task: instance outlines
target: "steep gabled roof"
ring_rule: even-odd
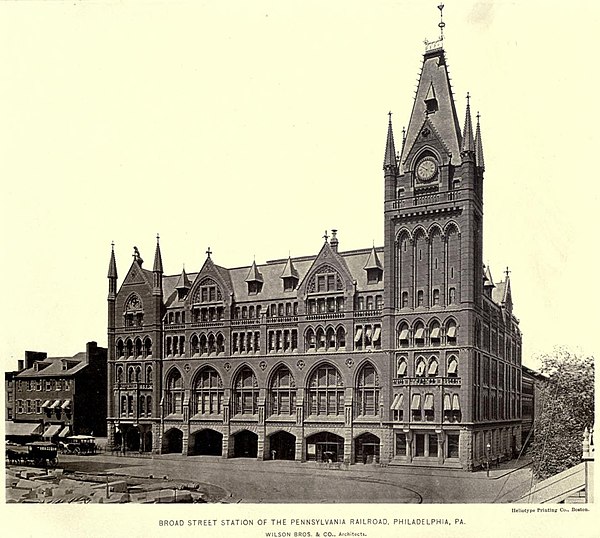
[[[461,134],[450,82],[445,56],[443,49],[439,48],[425,53],[417,89],[401,158],[401,163],[404,168],[406,158],[417,141],[425,118],[429,118],[436,131],[444,141],[451,155],[451,164],[460,165]],[[427,101],[435,100],[436,111],[428,110]]]

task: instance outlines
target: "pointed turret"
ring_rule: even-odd
[[[475,139],[474,144],[475,142],[475,160],[477,167],[481,168],[482,170],[485,169],[484,156],[482,144],[481,132],[480,127],[480,115],[481,114],[477,113],[477,121]]]
[[[116,296],[117,280],[118,276],[115,256],[114,249],[114,243],[111,243],[111,252],[108,271],[107,277],[109,280],[109,300],[113,300]]]
[[[485,267],[485,273],[484,286],[493,287],[491,288],[495,287],[489,266]]]
[[[363,269],[367,271],[367,279],[368,283],[376,283],[380,282],[383,274],[383,266],[379,259],[374,244]]]
[[[107,278],[112,279],[116,279],[118,278],[117,269],[114,250],[114,243],[111,243],[111,253]]]
[[[467,93],[467,100],[465,120],[463,133],[463,137],[461,151],[461,155],[463,159],[468,158],[474,158],[475,148],[471,116],[470,107],[470,97]]]
[[[157,243],[156,245],[154,261],[153,270],[155,272],[163,273],[163,266],[161,253],[159,240],[159,236],[157,233]]]
[[[291,257],[288,257],[288,259],[285,266],[280,278],[284,279],[288,278],[292,278],[299,279],[299,277],[298,273],[293,264]]]
[[[388,113],[389,117],[388,128],[385,151],[383,167],[384,171],[388,172],[397,173],[397,161],[395,145],[392,124],[392,113],[390,112]]]
[[[188,277],[184,267],[183,266],[181,275],[180,275],[176,285],[176,289],[180,289],[189,290],[191,287],[191,282]]]
[[[153,295],[162,296],[162,286],[163,266],[161,252],[160,248],[159,235],[157,234],[156,238],[157,240],[153,268]]]
[[[248,282],[263,282],[263,278],[261,273],[259,271],[255,262],[254,260],[251,266],[247,277],[245,281]]]
[[[373,244],[373,246],[370,253],[366,263],[364,267],[365,270],[376,269],[383,270],[383,266],[380,261],[375,248]]]
[[[298,284],[299,280],[299,275],[293,264],[291,257],[289,256],[282,273],[280,277],[283,281],[283,285],[284,291],[291,291],[295,290]]]

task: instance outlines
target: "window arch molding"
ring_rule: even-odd
[[[364,359],[357,367],[354,379],[353,390],[355,397],[355,410],[358,416],[379,416],[380,387],[380,378],[378,370],[374,364],[368,359]]]
[[[269,406],[268,411],[269,415],[294,415],[296,412],[296,398],[297,386],[295,378],[291,368],[287,364],[280,362],[274,366],[269,375],[267,381]]]
[[[166,406],[165,411],[167,415],[174,414],[181,414],[183,410],[184,380],[183,374],[177,366],[172,366],[168,371],[165,377],[165,386]]]
[[[258,413],[258,405],[259,387],[258,378],[253,368],[248,363],[242,363],[236,370],[231,377],[231,387],[233,399],[233,415],[254,415]]]
[[[216,414],[220,415],[223,411],[224,389],[223,379],[220,373],[212,366],[207,365],[200,368],[195,374],[191,384],[192,392],[192,414]]]
[[[442,157],[436,149],[432,145],[428,144],[420,149],[412,158],[410,164],[410,170],[414,171],[417,164],[421,158],[429,157],[435,159],[438,164],[441,164],[443,161]]]
[[[306,378],[307,407],[309,415],[320,415],[339,416],[344,414],[344,404],[346,380],[338,368],[328,361],[322,361],[315,364],[307,373]]]

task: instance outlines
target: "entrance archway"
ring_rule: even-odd
[[[166,432],[163,436],[163,442],[162,453],[182,453],[183,447],[183,432],[176,428],[172,428]]]
[[[256,458],[258,450],[258,435],[247,430],[244,430],[234,435],[234,452],[233,457],[241,457]]]
[[[379,463],[380,449],[380,439],[375,435],[371,433],[365,433],[355,438],[355,463],[362,463],[366,464],[373,463]]]
[[[344,455],[344,438],[329,432],[322,432],[310,436],[306,439],[307,457],[307,461],[330,462],[334,462],[343,461]]]
[[[209,429],[204,429],[206,430],[198,431],[191,435],[189,446],[190,447],[189,454],[192,455],[201,455],[222,456],[222,445],[223,435],[215,430]]]
[[[268,455],[268,459],[289,460],[295,460],[295,453],[296,437],[288,432],[280,431],[270,436],[270,451]]]
[[[140,433],[138,427],[134,426],[130,426],[127,430],[126,435],[126,450],[131,452],[135,452],[139,451],[140,447]]]

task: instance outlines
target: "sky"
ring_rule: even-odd
[[[324,231],[337,228],[341,251],[383,244],[383,158],[389,110],[392,114],[397,143],[409,118],[426,39],[438,37],[439,12],[435,1],[228,1],[220,2],[23,2],[0,7],[0,209],[3,293],[0,356],[5,369],[13,369],[25,350],[47,351],[51,356],[74,355],[91,339],[106,346],[107,269],[113,240],[121,283],[131,262],[135,244],[150,268],[158,232],[166,275],[198,271],[210,246],[214,262],[230,268],[319,252]],[[447,0],[444,11],[446,52],[461,126],[468,92],[473,112],[480,111],[486,166],[484,189],[484,260],[498,281],[509,266],[515,311],[523,333],[523,362],[536,368],[538,356],[561,344],[592,355],[597,349],[595,301],[598,239],[593,221],[599,203],[598,174],[594,164],[598,148],[596,39],[600,10],[596,2],[486,1],[474,2]]]

